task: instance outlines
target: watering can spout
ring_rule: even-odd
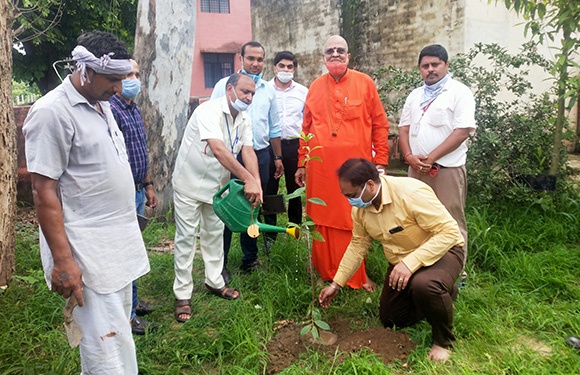
[[[273,233],[286,233],[295,238],[296,239],[298,239],[300,235],[300,229],[297,227],[289,227],[285,228],[261,223],[257,223],[260,232]]]
[[[232,232],[247,232],[253,237],[259,234],[252,231],[256,235],[252,236],[248,230],[250,228],[257,227],[258,231],[274,233],[286,233],[297,239],[299,238],[300,232],[298,227],[290,227],[286,228],[260,223],[257,220],[260,211],[260,207],[252,207],[252,203],[247,200],[244,193],[244,183],[240,180],[232,179],[221,189],[213,196],[213,202],[214,210],[216,214]]]

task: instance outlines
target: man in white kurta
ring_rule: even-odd
[[[227,84],[226,95],[203,103],[194,111],[187,125],[178,154],[173,175],[174,201],[174,210],[176,225],[174,264],[175,273],[174,288],[178,308],[187,308],[176,311],[176,319],[181,322],[188,320],[191,316],[189,301],[193,290],[192,267],[195,250],[195,240],[196,230],[200,225],[200,239],[201,251],[205,267],[205,284],[208,289],[224,298],[235,299],[239,297],[239,293],[225,283],[221,274],[224,260],[223,241],[224,225],[215,214],[212,202],[213,195],[229,181],[231,172],[244,181],[246,196],[253,202],[261,201],[261,191],[257,160],[252,145],[252,129],[249,115],[243,111],[251,102],[255,89],[255,85],[251,78],[244,74],[236,73],[230,77]],[[240,151],[245,167],[235,159]]]
[[[138,373],[136,355],[129,321],[132,299],[131,282],[149,271],[149,263],[135,213],[134,186],[123,137],[110,110],[108,99],[121,89],[121,82],[131,70],[130,55],[126,47],[110,33],[92,32],[81,36],[72,54],[78,69],[59,86],[36,102],[28,115],[23,128],[26,144],[27,166],[31,176],[36,210],[40,227],[40,250],[47,283],[52,290],[69,299],[68,303],[79,302],[73,313],[74,322],[81,328],[80,354],[83,374],[105,374],[122,375]]]

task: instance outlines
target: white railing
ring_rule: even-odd
[[[14,105],[32,104],[33,103],[37,100],[37,95],[35,94],[29,94],[25,95],[21,95],[13,96],[12,100]]]

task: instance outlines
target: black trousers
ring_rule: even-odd
[[[455,339],[453,332],[453,319],[454,301],[459,293],[455,282],[463,268],[464,253],[462,248],[454,245],[439,261],[428,267],[424,267],[415,272],[410,279],[405,289],[400,291],[391,288],[388,284],[389,276],[394,266],[389,265],[380,300],[380,319],[385,327],[404,327],[412,325],[420,320],[425,318],[431,326],[434,344],[447,348],[451,347]]]
[[[300,146],[299,138],[293,139],[281,140],[285,180],[287,192],[291,193],[300,187],[295,182],[295,175],[298,163],[298,150]],[[288,220],[293,223],[300,224],[302,220],[302,203],[300,197],[296,197],[288,202]],[[274,195],[278,194],[280,180],[273,177],[276,169],[273,157],[273,151],[271,150],[270,173],[270,177],[264,195]],[[277,225],[277,214],[265,215],[265,224]],[[275,239],[277,233],[268,233],[268,237]]]

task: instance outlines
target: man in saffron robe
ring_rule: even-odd
[[[303,132],[315,135],[307,146],[323,146],[313,151],[312,156],[319,156],[322,160],[309,162],[306,169],[304,165],[306,150],[304,146],[299,149],[299,167],[295,175],[297,183],[302,187],[306,182],[306,192],[307,198],[315,197],[324,200],[326,206],[318,205],[307,202],[307,212],[326,241],[314,241],[312,252],[313,264],[322,279],[330,282],[334,277],[344,253],[351,240],[353,226],[351,216],[351,206],[343,198],[336,180],[336,170],[349,158],[364,158],[374,163],[381,173],[385,173],[388,162],[388,136],[389,124],[373,80],[367,75],[348,68],[350,56],[346,39],[336,35],[329,38],[323,47],[323,61],[329,72],[316,79],[310,86],[304,110]],[[376,286],[368,277],[364,262],[346,285],[352,288],[374,291]],[[301,146],[306,145],[301,139]]]

